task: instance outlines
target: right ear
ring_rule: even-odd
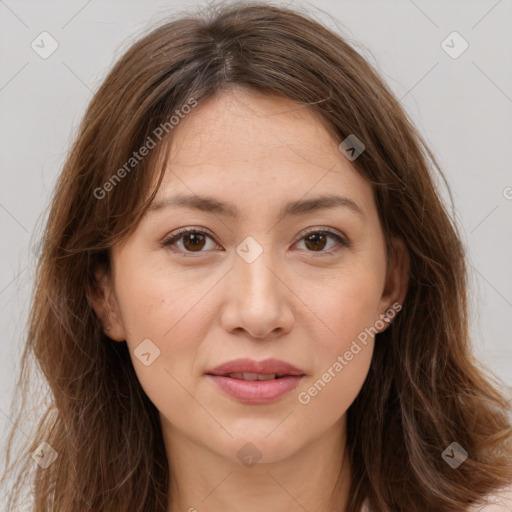
[[[110,277],[104,269],[100,269],[95,272],[95,283],[90,295],[91,303],[96,314],[102,322],[104,333],[110,338],[116,341],[126,341],[126,334],[120,313],[120,309],[118,304]]]

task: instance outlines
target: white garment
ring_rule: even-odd
[[[361,512],[371,512],[371,511],[368,505],[368,500],[365,500],[361,509]]]
[[[474,506],[470,508],[468,512],[512,512],[512,485],[502,489],[493,494],[488,496],[483,504],[478,506]]]
[[[467,512],[512,512],[512,485],[502,489],[487,497],[482,505],[475,505],[469,508]],[[368,500],[365,500],[361,509],[361,512],[372,512],[368,504]]]

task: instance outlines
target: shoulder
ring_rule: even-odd
[[[501,489],[489,495],[478,505],[474,505],[468,509],[468,512],[512,512],[512,485]],[[368,501],[367,499],[361,508],[361,512],[371,512]]]
[[[480,504],[472,506],[467,512],[512,512],[512,485],[509,486],[501,489],[487,496]]]
[[[363,504],[360,512],[371,512],[370,507],[369,509],[369,504],[368,499],[366,499]]]

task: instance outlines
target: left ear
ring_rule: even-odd
[[[395,236],[391,238],[391,249],[388,262],[386,281],[380,303],[380,311],[382,315],[388,316],[386,312],[391,310],[395,315],[401,308],[406,296],[409,282],[410,262],[410,257],[409,252],[404,242],[401,238]],[[383,332],[390,324],[392,320],[391,318],[379,332]]]

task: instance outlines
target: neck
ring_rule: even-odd
[[[304,512],[304,510],[321,512],[342,511],[346,508],[350,483],[350,465],[345,442],[345,430],[343,421],[343,428],[336,424],[320,438],[306,444],[299,450],[286,458],[264,463],[259,462],[250,467],[214,452],[204,445],[198,445],[182,433],[175,431],[167,425],[164,429],[164,438],[170,465],[170,488],[168,512],[223,512],[240,509],[246,512],[260,512],[264,510],[275,512]]]

